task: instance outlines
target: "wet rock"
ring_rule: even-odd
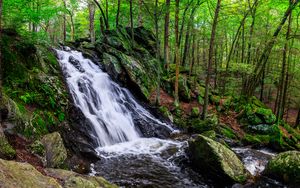
[[[84,188],[82,187],[89,188],[100,188],[98,187],[105,188],[117,188],[117,186],[112,184],[108,182],[103,178],[99,176],[86,176],[78,174],[74,172],[58,169],[46,169],[45,171],[47,175],[61,180],[64,188]]]
[[[59,188],[61,187],[59,183],[54,179],[43,175],[32,166],[30,164],[24,163],[20,163],[12,161],[8,161],[2,160],[0,158],[0,187],[11,188],[42,188],[40,187],[47,188]]]
[[[241,183],[245,182],[250,175],[248,171],[245,168],[243,164],[235,154],[235,153],[220,143],[216,142],[209,138],[202,135],[198,135],[197,137],[189,142],[189,152],[190,158],[196,170],[201,172],[213,179],[222,183],[223,186],[227,184],[231,184],[235,182]]]
[[[76,69],[77,69],[81,72],[84,72],[84,70],[81,66],[79,61],[72,56],[69,57],[69,62],[73,65],[74,65]]]
[[[58,168],[63,166],[65,161],[67,157],[67,152],[62,139],[59,133],[57,132],[53,132],[55,133],[45,135],[41,140],[41,141],[45,148],[45,154],[47,163],[47,167]]]
[[[263,173],[268,176],[292,185],[300,185],[300,152],[298,151],[289,151],[278,154],[276,157],[269,161],[265,170]]]
[[[93,161],[99,160],[99,157],[97,153],[94,148],[98,146],[97,140],[94,129],[92,124],[84,115],[81,111],[81,110],[74,106],[70,108],[69,117],[70,115],[70,122],[64,122],[62,125],[62,135],[64,139],[65,143],[65,146],[74,154],[88,160]]]

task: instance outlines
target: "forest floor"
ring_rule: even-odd
[[[10,143],[16,151],[16,157],[15,161],[20,162],[25,162],[30,164],[35,167],[38,171],[44,175],[46,175],[46,173],[44,171],[43,163],[41,158],[31,153],[30,149],[28,147],[33,143],[27,139],[16,134],[12,134],[14,135],[8,135],[8,139]]]

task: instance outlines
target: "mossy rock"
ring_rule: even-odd
[[[211,131],[208,131],[201,133],[202,135],[211,139],[215,140],[216,138],[216,132],[213,130],[209,130]]]
[[[35,154],[36,154],[43,157],[44,155],[45,157],[45,147],[41,141],[37,140],[36,141],[32,143],[29,147],[32,153]]]
[[[57,132],[53,132],[55,133],[48,134],[44,136],[41,140],[41,143],[44,145],[46,158],[47,166],[47,167],[56,168],[63,167],[64,165],[64,163],[67,157],[67,152],[62,139],[59,133]]]
[[[57,169],[45,169],[45,171],[47,175],[61,180],[62,181],[65,188],[117,188],[117,186],[113,184],[110,183],[103,178],[99,176],[89,176],[81,175],[77,173],[65,170]]]
[[[298,151],[286,151],[288,152],[281,153],[277,155],[274,159],[270,160],[266,167],[265,171],[263,173],[268,176],[272,178],[279,179],[277,180],[283,181],[288,184],[295,185],[300,185],[300,152]]]
[[[262,146],[266,146],[270,143],[271,137],[272,136],[266,135],[256,135],[246,134],[242,139],[242,141],[243,143],[248,145],[251,144],[249,145]]]
[[[200,111],[199,107],[193,107],[191,111],[191,117],[195,118],[200,116]]]
[[[216,95],[211,95],[210,98],[210,102],[213,104],[218,105],[216,106],[220,105],[221,97]]]
[[[221,134],[227,138],[232,139],[237,139],[237,135],[235,133],[230,127],[226,126],[224,127],[220,127],[219,130]]]
[[[263,124],[260,124],[256,125],[250,125],[246,126],[246,131],[250,133],[253,133],[263,135],[270,135],[272,134],[274,130],[274,126],[277,126],[275,125]]]
[[[216,127],[218,123],[218,118],[215,116],[211,116],[213,117],[208,117],[204,120],[202,120],[199,118],[190,118],[188,124],[189,122],[189,127],[191,127],[193,132],[198,133],[202,133],[206,131],[214,130]]]
[[[11,159],[15,158],[16,154],[16,152],[14,148],[10,145],[4,135],[3,135],[1,136],[0,137],[0,158],[7,159]]]
[[[0,160],[0,187],[13,188],[42,188],[40,187],[47,188],[61,188],[61,185],[54,179],[50,177],[45,176],[35,169],[32,165],[26,163],[22,163],[11,161]]]
[[[190,157],[194,167],[203,172],[212,179],[219,182],[222,182],[222,185],[229,185],[235,182],[242,183],[246,181],[250,177],[250,173],[246,170],[243,164],[235,154],[234,152],[229,149],[225,146],[209,138],[199,134],[196,138],[189,142],[189,149]]]

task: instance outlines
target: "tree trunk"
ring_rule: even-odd
[[[2,0],[0,0],[0,105],[2,106],[3,100],[2,88],[3,82],[3,73],[2,56],[2,48],[1,46],[2,46],[1,42],[2,44],[2,9],[3,11],[2,6],[3,5]],[[0,129],[2,132],[2,115],[0,112]]]
[[[281,77],[278,90],[279,90],[278,106],[277,117],[278,119],[282,119],[283,118],[285,102],[286,100],[287,80],[288,68],[287,63],[288,41],[290,36],[291,28],[291,21],[292,23],[291,13],[289,16],[288,28],[286,34],[286,39],[285,44],[283,50],[283,57],[282,64]]]
[[[190,31],[192,26],[193,28],[194,16],[195,12],[200,5],[200,1],[198,0],[197,5],[193,7],[192,11],[190,15],[189,22],[188,20],[186,35],[185,39],[184,52],[182,58],[182,66],[185,66],[187,57],[188,53],[189,55],[188,51],[190,46]]]
[[[132,1],[134,0],[130,0],[130,21],[131,33],[132,45],[134,42],[134,30],[133,15],[133,2]]]
[[[95,31],[94,27],[95,11],[95,7],[94,3],[90,2],[88,6],[89,8],[89,25],[90,39],[92,43],[95,43]]]
[[[118,28],[119,24],[119,20],[120,10],[121,0],[118,0],[117,9],[116,22],[116,28]]]
[[[165,20],[164,37],[164,62],[165,66],[167,69],[168,71],[169,63],[170,50],[169,47],[169,32],[170,16],[170,0],[166,0],[166,9]]]
[[[298,128],[300,127],[300,107],[298,110],[298,113],[295,124],[295,127]]]
[[[243,88],[243,94],[247,96],[248,97],[252,96],[254,93],[254,91],[258,84],[262,76],[263,70],[265,66],[266,65],[270,54],[273,48],[277,38],[282,28],[292,11],[296,6],[299,2],[299,0],[295,0],[295,2],[289,6],[284,15],[281,21],[273,35],[272,39],[267,43],[264,49],[262,54],[259,59],[256,65],[254,72],[255,74],[248,77],[246,81],[245,88]]]
[[[160,51],[159,34],[159,28],[158,21],[159,23],[158,6],[158,0],[156,0],[155,3],[154,17],[155,23],[155,29],[156,45],[156,59],[159,65],[159,67],[157,69],[157,77],[158,81],[157,82],[156,105],[159,106],[160,104],[160,74],[161,76],[160,70],[161,66],[160,65]]]
[[[63,18],[63,42],[67,41],[66,40],[66,35],[67,37],[66,30],[66,21],[67,17],[66,19],[66,13],[64,13]],[[64,7],[67,11],[66,1],[67,0],[63,0]]]
[[[254,4],[254,5],[251,11],[252,20],[250,28],[249,38],[248,45],[247,59],[247,63],[250,64],[251,62],[251,55],[252,39],[254,30],[255,20],[256,14],[256,10],[257,4]],[[250,0],[249,2],[249,8],[250,6]]]
[[[70,16],[71,20],[71,40],[74,41],[75,37],[75,26],[74,21],[72,13]]]
[[[175,99],[175,106],[179,105],[178,87],[179,77],[179,65],[180,61],[179,52],[179,35],[178,31],[179,23],[179,0],[176,0],[175,18],[175,56],[176,64],[175,87],[174,97]]]
[[[108,31],[109,27],[108,17],[106,17],[106,15],[103,10],[101,6],[97,0],[94,0],[94,1],[99,9],[100,9],[101,14],[103,18],[105,26]]]
[[[211,36],[210,40],[209,55],[207,69],[207,74],[205,82],[205,89],[204,104],[203,108],[202,119],[206,119],[208,107],[208,97],[209,89],[210,77],[212,73],[213,58],[214,52],[214,43],[215,39],[216,31],[218,20],[219,13],[221,6],[221,0],[218,0],[215,12],[212,28]]]
[[[142,8],[143,0],[139,0],[139,4],[138,17],[138,25],[139,27],[143,26],[143,21]]]

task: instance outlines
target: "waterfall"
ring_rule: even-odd
[[[143,136],[143,134],[139,127],[135,125],[133,116],[138,117],[139,121],[152,122],[154,125],[167,128],[170,132],[174,130],[168,125],[159,121],[140,105],[136,101],[130,92],[126,89],[121,87],[110,79],[109,75],[101,70],[100,67],[88,59],[84,58],[81,52],[69,50],[57,50],[58,58],[67,82],[71,94],[75,104],[92,124],[94,128],[97,139],[98,145],[102,147],[124,142],[136,140]]]

